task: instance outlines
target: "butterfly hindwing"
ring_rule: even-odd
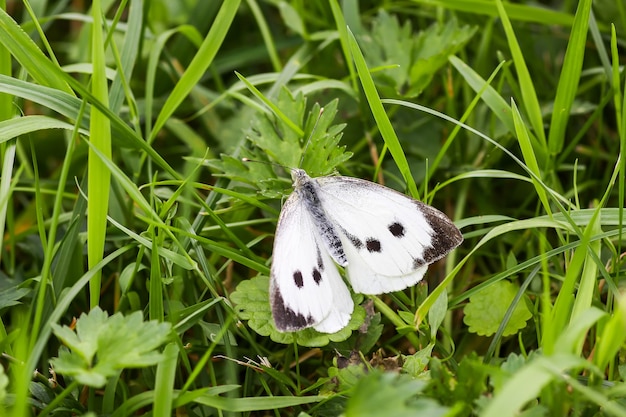
[[[270,284],[270,300],[274,319],[277,329],[281,331],[294,331],[313,326],[318,331],[328,333],[337,332],[348,324],[354,306],[349,292],[323,242],[309,211],[298,194],[293,193],[282,208],[276,232]]]
[[[319,201],[340,236],[348,264],[346,268],[348,277],[355,291],[367,294],[377,294],[400,290],[415,284],[421,280],[429,264],[443,257],[462,242],[462,235],[450,220],[440,211],[383,186],[359,179],[338,176],[314,178],[319,185]]]

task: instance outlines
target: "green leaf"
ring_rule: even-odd
[[[28,288],[22,288],[18,285],[6,288],[2,288],[1,289],[2,285],[0,285],[0,310],[15,305],[20,304],[20,300],[32,291]],[[12,282],[4,277],[3,276],[3,281],[5,278],[7,282]]]
[[[441,406],[435,400],[416,397],[426,386],[425,382],[415,380],[407,375],[390,373],[372,372],[357,382],[351,397],[346,404],[345,417],[372,417],[377,416],[412,417],[417,415],[438,416],[446,414],[447,409]]]
[[[259,276],[248,280],[242,281],[231,295],[231,299],[236,306],[236,310],[241,320],[248,320],[248,324],[254,331],[263,336],[269,336],[274,342],[287,344],[296,343],[303,346],[314,347],[324,346],[331,342],[340,342],[349,338],[354,330],[358,329],[365,320],[365,310],[358,304],[363,300],[363,295],[352,295],[355,303],[355,309],[348,325],[337,333],[329,334],[318,332],[311,327],[297,332],[283,333],[276,330],[271,314],[269,302],[269,278],[265,276]]]
[[[448,311],[448,294],[445,290],[435,301],[429,311],[428,318],[428,324],[429,322],[431,340],[435,340],[436,338],[437,331],[443,322]],[[408,323],[412,323],[409,320]]]
[[[155,365],[161,358],[161,354],[155,350],[166,341],[171,328],[171,323],[160,323],[155,321],[143,322],[142,313],[138,311],[124,317],[120,312],[110,317],[97,306],[87,314],[82,314],[76,323],[76,328],[75,332],[67,326],[62,327],[54,323],[51,324],[54,334],[70,348],[71,352],[63,348],[60,352],[58,358],[51,359],[57,373],[72,376],[82,384],[95,387],[103,387],[108,378],[116,374],[121,368],[135,368]]]
[[[241,156],[253,160],[271,162],[287,168],[303,168],[313,177],[328,174],[340,164],[348,160],[352,154],[345,151],[345,146],[338,146],[345,124],[332,124],[337,113],[338,100],[334,100],[323,107],[316,103],[307,113],[307,100],[302,93],[293,95],[284,87],[280,92],[276,103],[273,103],[274,110],[280,117],[265,113],[260,113],[251,122],[251,129],[248,133],[249,149],[243,151]],[[272,197],[278,197],[270,192],[285,188],[275,183],[278,176],[271,165],[251,162],[245,163],[229,155],[222,155],[220,161],[211,161],[210,165],[222,172],[224,176],[248,183],[262,190]],[[292,125],[297,126],[300,133],[292,129]]]
[[[504,280],[493,284],[470,297],[469,303],[464,307],[464,323],[469,326],[469,331],[480,335],[489,336],[495,334],[503,320],[507,311],[519,288],[512,283]],[[526,326],[527,320],[531,318],[532,314],[523,302],[517,305],[504,329],[503,336],[511,335],[515,333]]]
[[[369,68],[384,68],[373,75],[377,85],[383,95],[391,97],[414,97],[420,94],[425,87],[429,85],[436,72],[447,63],[448,57],[459,51],[476,31],[468,26],[459,27],[458,23],[455,18],[450,20],[444,25],[436,22],[427,29],[416,34],[412,29],[411,22],[407,20],[403,26],[399,24],[397,17],[392,16],[381,10],[377,18],[373,21],[371,33],[358,38]]]
[[[420,376],[425,372],[432,355],[432,351],[434,347],[433,343],[429,344],[429,345],[412,355],[404,356],[403,371],[412,376],[416,378]]]
[[[344,392],[353,388],[368,372],[368,367],[358,352],[352,351],[349,357],[339,355],[333,361],[335,366],[328,368],[328,376],[324,385],[320,390],[320,394],[326,394],[332,392]]]

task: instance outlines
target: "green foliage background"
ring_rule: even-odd
[[[626,36],[626,3],[604,0],[508,2],[502,0],[322,1],[229,1],[95,0],[91,2],[0,0],[0,333],[0,415],[210,416],[215,415],[405,416],[626,415],[624,213],[626,122],[623,67]],[[301,167],[314,176],[338,173],[381,182],[444,210],[464,233],[465,243],[445,260],[430,268],[426,281],[406,291],[374,297],[352,296],[358,305],[348,327],[330,336],[309,329],[289,335],[275,331],[266,301],[272,238],[282,199],[291,191],[288,167]],[[271,164],[243,162],[244,157]]]

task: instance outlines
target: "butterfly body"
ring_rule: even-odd
[[[334,333],[348,324],[354,305],[348,289],[340,275],[335,263],[345,268],[346,275],[355,292],[367,294],[377,294],[398,291],[413,285],[422,279],[429,264],[443,257],[463,241],[461,233],[444,214],[433,208],[388,188],[371,182],[349,177],[334,176],[311,178],[303,170],[293,169],[294,191],[283,206],[277,227],[270,281],[270,301],[276,328],[281,331],[293,331],[311,327],[321,332]]]

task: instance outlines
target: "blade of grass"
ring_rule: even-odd
[[[503,4],[501,0],[494,0],[504,29],[514,65],[518,75],[523,105],[537,139],[538,143],[534,146],[535,152],[539,154],[539,160],[545,160],[546,142],[541,109],[534,85],[529,72],[522,52]]]
[[[401,145],[379,96],[363,55],[353,34],[348,29],[350,51],[356,67],[363,90],[368,102],[370,109],[378,127],[385,144],[388,148],[404,180],[407,184],[408,190],[413,197],[418,198],[419,194],[407,160]]]
[[[241,82],[242,81],[251,92],[271,110],[273,114],[281,120],[294,132],[299,136],[302,137],[304,136],[304,131],[293,121],[282,112],[270,99],[266,97],[251,83],[247,80],[244,76],[237,72],[234,72]]]
[[[511,110],[502,97],[491,87],[491,83],[505,62],[501,62],[486,81],[484,80],[459,59],[450,55],[449,60],[465,78],[472,87],[476,89],[476,94],[462,116],[459,121],[462,123],[468,119],[478,103],[479,100],[483,100],[494,112],[502,121],[512,129],[514,126],[510,116]],[[427,178],[431,178],[448,152],[448,150],[458,136],[461,126],[456,124],[428,169]]]
[[[517,21],[541,23],[549,25],[554,25],[571,26],[573,23],[573,18],[570,14],[548,9],[543,7],[530,6],[525,4],[517,4],[508,2],[504,4],[504,9],[510,18]],[[442,7],[448,10],[453,10],[495,17],[499,15],[498,9],[493,0],[412,0],[413,2],[432,6]]]
[[[111,125],[109,119],[93,105],[91,108],[90,141],[93,146],[89,151],[88,162],[88,173],[87,238],[88,265],[90,269],[99,263],[103,258],[106,235],[106,230],[111,174],[107,167],[95,153],[93,149],[95,148],[107,158],[111,158]],[[94,0],[92,8],[93,23],[92,28],[92,54],[93,74],[91,83],[94,98],[102,103],[103,107],[108,107],[108,84],[105,73],[105,53],[104,49],[101,4],[100,0]],[[90,290],[90,307],[94,308],[99,304],[100,296],[101,274],[97,273],[89,284]]]
[[[201,78],[213,61],[232,23],[240,4],[240,0],[230,0],[223,3],[213,23],[209,32],[185,72],[169,95],[158,116],[150,136],[147,142],[151,143],[165,123],[188,95]]]
[[[626,326],[626,298],[623,294],[616,299],[617,308],[614,313],[610,318],[599,334],[597,339],[595,353],[593,357],[593,362],[599,369],[603,370],[608,366],[610,361],[616,360],[616,356],[626,339],[626,332],[623,331]]]
[[[50,87],[68,94],[73,94],[69,86],[60,74],[62,72],[58,66],[48,59],[27,34],[7,13],[4,9],[0,8],[0,42],[20,64],[22,68],[28,72],[39,84]]]
[[[152,249],[150,255],[151,264],[149,288],[149,296],[148,307],[150,320],[157,320],[161,323],[164,319],[163,290],[163,282],[161,268],[161,261],[159,255],[159,249],[163,246],[164,238],[164,234],[160,228],[155,225],[151,225],[148,230],[148,234],[152,237]],[[155,206],[155,195],[153,187],[151,187],[151,206]]]
[[[24,116],[0,121],[0,143],[4,143],[13,138],[35,132],[48,129],[59,129],[74,130],[74,125],[63,121],[46,116],[32,115],[30,116]],[[87,130],[81,129],[81,134],[88,134]]]
[[[154,92],[156,85],[156,76],[159,65],[159,59],[167,43],[174,35],[179,34],[183,35],[189,41],[198,47],[202,44],[202,37],[195,27],[188,25],[182,25],[164,32],[155,38],[150,49],[146,70],[146,82],[145,80],[146,90],[144,99],[145,101],[145,137],[151,137],[153,115],[152,114],[154,106]]]
[[[599,322],[602,318],[607,316],[607,313],[595,307],[591,307],[578,315],[576,320],[569,323],[566,329],[560,334],[555,343],[555,352],[557,353],[574,354],[579,355],[586,341],[586,336],[595,324]]]
[[[554,155],[558,154],[562,150],[565,139],[566,130],[571,108],[577,92],[581,74],[587,36],[592,0],[582,0],[579,1],[572,29],[566,51],[558,84],[554,101],[554,106],[549,130],[548,141],[549,150]]]
[[[450,56],[449,61],[463,77],[468,84],[475,92],[480,94],[480,97],[487,106],[491,109],[493,113],[507,128],[511,133],[515,133],[515,126],[511,114],[511,108],[504,98],[491,86],[489,80],[485,80],[467,64],[455,56]],[[495,75],[495,71],[492,73]],[[502,65],[501,63],[498,67]]]
[[[153,417],[168,417],[172,415],[174,385],[177,369],[178,346],[174,343],[170,343],[165,348],[163,352],[163,358],[159,363],[157,367],[155,379]]]
[[[541,178],[541,173],[529,135],[526,127],[524,124],[515,102],[511,99],[511,104],[513,119],[515,126],[516,135],[525,162],[528,168],[534,173],[536,177]],[[534,187],[535,185],[535,190],[543,206],[545,212],[551,217],[552,212],[546,191],[533,177],[532,179]]]
[[[71,119],[72,121],[79,120],[82,128],[89,129],[90,119],[87,114],[91,111],[91,105],[87,106],[88,112],[84,113],[79,111],[83,101],[71,95],[58,90],[9,77],[0,74],[0,93],[8,93],[24,99],[30,100]],[[91,104],[107,116],[112,125],[113,140],[116,147],[140,149],[150,157],[152,161],[161,167],[174,178],[179,178],[178,174],[153,148],[128,126],[126,122],[94,98],[90,91],[75,80],[68,78],[68,82]]]
[[[0,236],[4,236],[5,234],[6,217],[10,206],[12,191],[11,185],[13,178],[13,170],[15,165],[16,143],[16,139],[2,143],[2,148],[0,149],[2,157],[2,168],[0,182]],[[0,251],[0,261],[2,254],[5,251]]]
[[[339,38],[341,46],[351,82],[352,88],[354,91],[358,91],[357,80],[357,75],[355,71],[353,60],[351,59],[350,42],[350,36],[348,32],[348,28],[341,9],[336,0],[330,0],[329,2],[331,9],[339,35]]]
[[[5,236],[5,231],[6,219],[9,208],[10,194],[9,190],[12,177],[14,164],[16,142],[5,144],[1,141],[0,146],[0,158],[2,161],[2,176],[0,179],[0,236]],[[4,94],[0,93],[0,125],[4,123],[10,123],[10,119],[14,117],[13,98],[8,94]],[[0,75],[11,76],[12,66],[10,51],[0,41]],[[6,5],[6,0],[0,0],[0,12],[5,13]],[[5,251],[0,251],[0,265],[2,260],[2,255]],[[0,128],[0,138],[4,137],[2,133]],[[6,243],[13,245],[12,240]],[[10,237],[14,233],[9,233]],[[7,140],[13,137],[11,135]],[[15,253],[12,249],[10,252]]]
[[[117,46],[115,42],[109,42],[115,57],[117,69],[116,76],[111,85],[109,97],[110,109],[115,113],[119,112],[126,95],[132,117],[136,122],[138,116],[132,93],[129,86],[128,80],[132,79],[133,72],[141,47],[142,35],[145,28],[143,23],[144,15],[143,16],[144,3],[136,1],[131,1],[128,9],[127,28],[122,45],[121,57],[117,52]],[[119,5],[116,17],[126,12],[126,7]],[[112,27],[109,32],[109,37],[112,37],[113,29]]]
[[[588,247],[592,237],[596,232],[595,224],[599,216],[600,210],[595,210],[589,224],[585,228],[580,244],[576,249],[572,258],[567,268],[564,280],[560,289],[553,307],[551,320],[548,328],[543,329],[543,336],[541,341],[541,345],[546,354],[550,355],[554,352],[555,344],[557,338],[566,327],[568,322],[572,318],[572,310],[575,299],[575,287],[582,272],[585,262],[593,262],[590,258],[588,261]]]
[[[256,21],[258,26],[270,59],[274,72],[280,72],[282,68],[282,65],[278,54],[276,50],[275,43],[273,39],[272,34],[269,28],[266,20],[256,0],[245,0]]]
[[[594,43],[597,52],[603,68],[606,74],[607,79],[611,81],[612,87],[616,88],[611,77],[612,73],[611,62],[609,58],[608,52],[606,48],[602,33],[601,33],[596,19],[592,9],[589,16],[589,31]],[[611,30],[614,31],[614,25],[611,25]]]
[[[579,315],[591,307],[594,296],[594,292],[597,286],[597,272],[599,267],[603,267],[603,265],[597,265],[595,259],[600,256],[601,248],[602,250],[601,241],[594,241],[589,243],[587,250],[595,253],[598,257],[593,257],[588,253],[585,259],[584,265],[573,306],[571,316],[571,321],[576,321]],[[596,219],[588,227],[593,229],[589,231],[593,235],[598,235],[602,233],[601,224],[601,210]]]
[[[616,94],[615,99],[616,119],[619,120],[618,127],[620,145],[619,150],[620,154],[618,160],[619,167],[618,188],[618,200],[620,233],[618,241],[618,253],[622,253],[622,248],[623,236],[622,234],[624,222],[623,223],[626,180],[626,93],[626,80],[622,91],[619,91],[619,65],[620,61],[617,49],[617,37],[613,28],[611,41],[613,56],[613,67],[614,81]]]

